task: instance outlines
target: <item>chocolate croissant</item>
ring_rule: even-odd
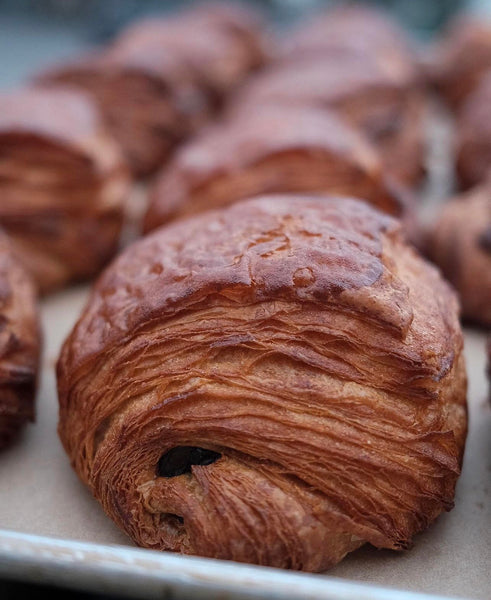
[[[444,33],[435,46],[430,73],[430,77],[437,89],[452,109],[458,110],[479,84],[483,74],[491,68],[491,22],[484,19],[462,14],[452,20],[445,29]]]
[[[89,94],[96,103],[103,118],[105,126],[119,146],[134,175],[140,177],[149,176],[166,161],[181,141],[211,116],[211,106],[208,97],[198,84],[194,75],[178,58],[159,46],[148,47],[143,44],[128,49],[116,47],[93,53],[79,60],[50,69],[36,78],[36,84],[45,87],[62,85],[75,88]]]
[[[11,244],[4,233],[0,233],[0,317],[2,326],[0,336],[0,450],[10,444],[27,422],[35,420],[35,398],[37,386],[41,339],[40,326],[35,288],[31,279],[14,256]]]
[[[192,69],[198,80],[218,103],[252,72],[263,66],[272,53],[270,36],[266,34],[266,27],[261,14],[249,5],[226,2],[210,1],[179,11],[173,16],[149,18],[132,25],[122,32],[115,42],[116,47],[122,49],[159,47],[167,52],[179,57],[184,65]]]
[[[482,78],[480,83],[463,104],[456,121],[456,169],[458,181],[461,188],[471,187],[484,181],[490,173],[491,161],[491,68]]]
[[[57,368],[60,409],[59,434],[73,466],[112,519],[138,544],[146,547],[309,571],[323,571],[366,542],[381,548],[403,549],[442,512],[452,507],[466,436],[466,378],[456,298],[438,272],[403,241],[400,222],[357,200],[291,195],[279,198],[264,196],[174,223],[146,236],[124,251],[99,279],[79,320],[63,345]]]
[[[89,278],[96,274],[119,248],[119,239],[124,219],[124,207],[131,186],[126,166],[117,147],[100,124],[98,113],[88,98],[74,91],[60,90],[24,89],[0,95],[0,222],[13,240],[15,253],[34,278],[41,292],[46,293],[70,282]]]
[[[314,107],[335,109],[354,126],[360,129],[380,152],[386,169],[405,183],[416,183],[423,175],[424,147],[425,143],[424,124],[426,105],[422,91],[417,82],[414,69],[410,66],[374,60],[355,54],[347,54],[335,60],[327,60],[323,57],[311,58],[300,63],[293,61],[268,68],[250,79],[231,99],[229,111],[233,113],[244,109],[249,110],[260,105]]]
[[[51,69],[37,77],[37,83],[44,85],[63,84],[78,87],[91,94],[97,103],[109,130],[120,146],[135,175],[139,177],[149,176],[167,161],[177,145],[211,117],[226,94],[252,70],[260,65],[264,57],[256,32],[259,26],[245,10],[213,4],[183,11],[176,16],[149,19],[128,27],[107,47],[81,60]]]
[[[235,117],[209,128],[180,148],[171,163],[160,174],[150,194],[151,200],[145,220],[145,230],[149,231],[170,220],[232,203],[247,197],[265,193],[298,192],[328,193],[361,197],[389,214],[400,215],[409,211],[409,203],[384,176],[383,168],[377,153],[358,132],[342,121],[336,114],[311,108],[265,107],[247,112],[243,111]]]
[[[445,205],[430,234],[429,246],[429,254],[458,292],[462,308],[462,315],[464,319],[486,326],[491,326],[491,194],[490,183],[488,182]]]

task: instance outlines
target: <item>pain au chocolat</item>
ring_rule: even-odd
[[[6,235],[1,231],[0,236],[0,406],[0,450],[9,445],[24,426],[35,418],[35,398],[37,387],[41,337],[36,294],[33,282],[14,255],[11,244]]]
[[[158,176],[150,194],[150,202],[145,221],[145,230],[149,231],[171,220],[212,208],[223,206],[253,195],[269,193],[327,193],[360,197],[388,213],[400,216],[410,210],[410,202],[394,183],[385,177],[384,169],[377,152],[358,132],[334,113],[311,108],[263,106],[237,115],[208,128],[179,149],[171,162]]]
[[[0,94],[0,224],[13,240],[15,253],[34,278],[40,291],[46,293],[73,281],[86,279],[96,274],[118,249],[120,233],[124,218],[124,207],[130,187],[127,169],[117,147],[101,125],[97,111],[89,99],[77,92],[58,89],[46,90],[28,88]]]
[[[462,315],[464,319],[487,327],[491,327],[491,182],[488,180],[482,185],[451,201],[444,206],[430,234],[429,254],[458,292],[462,308]]]
[[[174,15],[146,19],[128,27],[107,46],[78,61],[55,67],[37,77],[37,83],[44,85],[62,84],[78,87],[91,94],[97,103],[109,130],[120,146],[135,175],[139,177],[149,176],[166,162],[178,144],[213,115],[226,95],[253,70],[261,64],[265,57],[259,39],[260,26],[249,12],[238,7],[212,4],[182,11]]]
[[[251,110],[262,105],[328,108],[337,112],[365,135],[379,151],[386,169],[405,183],[413,184],[420,180],[423,173],[424,147],[425,143],[424,126],[426,103],[414,69],[405,63],[396,64],[369,58],[358,53],[349,53],[337,59],[328,60],[322,55],[301,61],[287,61],[267,68],[247,81],[236,94],[232,96],[228,110],[232,113],[243,110]]]
[[[466,378],[456,298],[437,270],[415,253],[402,238],[400,222],[358,200],[302,196],[263,196],[162,227],[125,250],[99,279],[80,318],[65,342],[57,366],[60,409],[59,434],[72,465],[112,519],[140,546],[293,569],[323,571],[366,542],[381,548],[403,549],[443,511],[451,509],[466,437]]]
[[[177,57],[158,47],[148,48],[143,44],[137,47],[127,48],[112,47],[91,54],[75,61],[56,66],[36,77],[36,84],[42,87],[69,86],[89,94],[103,117],[105,126],[119,146],[134,175],[140,177],[148,176],[165,162],[178,144],[198,126],[210,117],[210,105],[204,93],[197,84],[193,75]]]
[[[212,1],[198,4],[180,11],[173,15],[145,19],[130,26],[122,32],[115,41],[115,47],[130,49],[139,47],[160,48],[180,58],[183,64],[192,70],[200,84],[208,91],[218,103],[222,100],[249,75],[267,62],[272,52],[271,41],[262,14],[246,4]]]

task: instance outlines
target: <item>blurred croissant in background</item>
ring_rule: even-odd
[[[11,244],[4,233],[0,232],[0,385],[0,450],[10,445],[26,424],[35,420],[36,410],[36,394],[38,386],[38,377],[42,340],[39,312],[34,283],[14,255]]]
[[[0,224],[7,232],[12,240],[14,253],[34,279],[40,292],[47,293],[73,282],[89,279],[98,273],[107,262],[118,250],[130,185],[128,170],[118,147],[105,129],[91,100],[83,94],[74,90],[26,88],[0,94]]]

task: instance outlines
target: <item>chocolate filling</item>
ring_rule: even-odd
[[[172,449],[162,455],[158,462],[157,469],[157,476],[169,478],[179,476],[186,473],[190,473],[192,465],[196,465],[205,466],[211,464],[220,458],[222,454],[207,449],[189,446],[180,446]]]

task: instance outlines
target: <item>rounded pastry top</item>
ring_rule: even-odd
[[[163,35],[168,34],[172,39],[176,39],[191,28],[197,30],[192,33],[202,34],[200,30],[205,29],[211,32],[223,31],[234,37],[251,36],[260,32],[265,26],[264,16],[260,11],[253,9],[250,5],[226,2],[213,1],[183,9],[171,15],[156,16],[144,18],[124,29],[116,40],[124,44],[138,43],[139,37],[156,40],[162,40]],[[191,40],[184,39],[182,46]]]
[[[322,111],[314,108],[304,109],[296,107],[257,107],[251,106],[249,110],[245,110],[234,118],[222,121],[206,129],[186,146],[180,154],[180,162],[184,168],[195,174],[199,179],[199,173],[208,173],[212,170],[223,170],[217,163],[221,163],[230,169],[237,168],[237,163],[251,166],[264,155],[274,152],[306,148],[322,151],[327,150],[335,154],[354,156],[367,171],[377,171],[381,166],[373,149],[362,135],[343,120],[340,116],[328,110]]]
[[[267,68],[246,82],[231,99],[229,111],[234,112],[248,106],[264,103],[314,104],[327,106],[332,105],[336,106],[352,99],[359,99],[359,95],[370,94],[387,95],[387,100],[398,98],[414,86],[414,71],[410,68],[403,68],[389,60],[385,61],[368,60],[366,57],[355,54],[348,54],[341,60],[326,61],[322,56],[313,57],[299,65],[295,62],[287,62]]]
[[[74,90],[59,87],[47,89],[30,88],[0,93],[0,136],[29,134],[49,138],[56,142],[72,144],[77,144],[92,137],[100,132],[101,122],[99,113],[93,102],[85,93]]]
[[[373,341],[380,335],[385,350],[392,348],[417,375],[428,389],[441,378],[451,363],[455,331],[459,329],[454,295],[432,267],[414,254],[404,241],[398,221],[355,199],[292,195],[283,197],[265,196],[246,200],[221,211],[213,211],[163,227],[127,248],[100,277],[81,317],[64,346],[59,363],[60,372],[70,373],[91,358],[122,343],[150,324],[161,323],[186,312],[222,304],[251,305],[271,301],[303,304],[350,315],[353,321],[373,329]]]
[[[127,165],[116,143],[102,124],[94,104],[82,93],[62,88],[50,89],[27,88],[0,95],[0,222],[12,239],[16,255],[35,280],[41,292],[51,291],[73,279],[87,278],[97,272],[117,248],[131,182]]]
[[[206,129],[179,149],[170,164],[162,170],[151,192],[151,201],[145,221],[147,231],[175,218],[233,203],[248,196],[266,193],[328,193],[361,197],[389,214],[401,215],[407,203],[385,177],[378,153],[362,135],[339,116],[327,110],[262,106],[241,113]]]
[[[15,216],[16,220],[32,216],[32,209],[58,206],[63,213],[80,211],[87,212],[89,207],[94,207],[98,210],[122,206],[130,184],[127,165],[116,143],[105,128],[96,105],[85,93],[59,86],[51,88],[28,88],[0,94],[0,169],[5,176],[1,182],[3,203],[0,207],[1,218]]]
[[[280,52],[280,58],[290,60],[302,59],[316,55],[341,56],[346,53],[353,53],[373,59],[393,61],[398,64],[415,62],[416,54],[406,31],[394,20],[389,17],[387,13],[374,8],[360,5],[348,5],[332,8],[315,14],[313,18],[304,19],[286,35],[283,47]]]
[[[24,149],[28,149],[32,152],[38,147],[38,159],[29,154],[32,176],[48,167],[48,154],[55,159],[51,166],[59,169],[61,177],[78,179],[79,183],[85,177],[95,177],[101,180],[115,176],[129,180],[127,165],[116,143],[107,130],[98,107],[87,93],[62,85],[46,88],[28,87],[23,89],[0,94],[0,138],[2,142],[3,151],[0,155],[0,160],[10,162],[20,159],[20,164],[23,164]],[[74,163],[63,165],[62,159]],[[40,161],[39,156],[44,156],[44,160]],[[41,183],[49,183],[49,178]],[[26,154],[24,163],[28,164]]]
[[[115,55],[121,53],[130,56],[139,49],[151,53],[158,52],[159,47],[162,54],[176,55],[184,68],[191,68],[202,82],[221,95],[235,85],[250,71],[255,69],[264,63],[269,53],[266,38],[263,34],[264,25],[259,13],[240,6],[233,7],[217,2],[209,6],[193,7],[170,16],[146,18],[124,29],[114,42],[113,47]]]

